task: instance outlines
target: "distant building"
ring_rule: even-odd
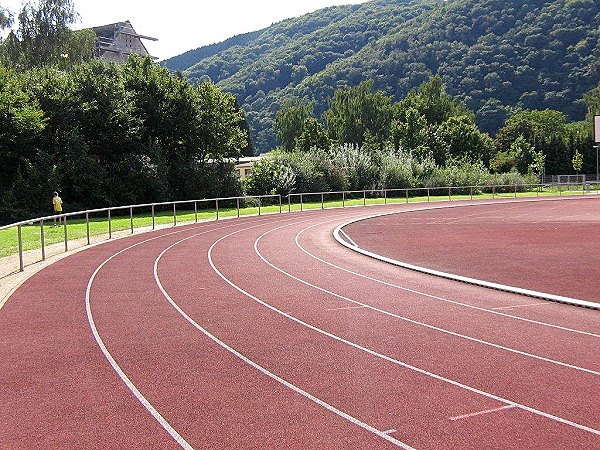
[[[258,155],[260,156],[248,157],[241,157],[237,159],[237,163],[235,165],[235,169],[241,179],[243,179],[250,174],[253,165],[264,157],[264,155]]]
[[[150,55],[142,41],[145,40],[157,41],[157,39],[152,37],[141,35],[136,32],[129,21],[125,21],[92,28],[97,37],[96,44],[96,58],[111,62],[123,63],[127,61],[129,55],[134,54],[145,56]]]

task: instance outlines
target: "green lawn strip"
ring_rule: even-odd
[[[322,203],[319,195],[306,196],[308,201],[299,202],[299,197],[293,197],[290,203],[284,201],[281,207],[282,212],[346,207],[368,205],[399,204],[407,202],[406,194],[402,193],[388,194],[387,198],[366,196],[366,200],[361,194],[348,195],[342,200],[342,194],[325,194]],[[215,209],[200,209],[196,212],[188,210],[176,211],[176,219],[174,219],[172,209],[155,212],[154,225],[159,226],[187,223],[198,221],[215,220],[217,216]],[[526,197],[567,195],[598,195],[597,186],[592,186],[593,190],[585,192],[581,190],[560,191],[555,188],[520,192],[516,193],[517,198]],[[17,227],[0,231],[0,257],[18,253]],[[22,226],[23,251],[41,248],[40,224]],[[85,239],[87,235],[85,218],[68,218],[67,235],[69,240]],[[474,192],[472,194],[451,194],[451,201],[475,199],[514,198],[515,192],[493,193]],[[45,246],[64,241],[64,226],[53,227],[51,222],[47,221],[44,224],[44,236]],[[127,208],[116,212],[121,215],[111,217],[111,231],[116,232],[131,229],[131,219]],[[107,216],[89,218],[90,237],[105,234],[108,239],[109,230]],[[133,221],[134,230],[146,227],[152,227],[152,217],[150,211],[140,214],[134,212]],[[412,196],[409,190],[408,203],[416,203],[450,200],[448,195],[424,195]],[[219,218],[235,217],[239,214],[236,207],[219,208]],[[259,215],[258,206],[240,207],[239,216]],[[260,214],[278,213],[280,209],[279,204],[260,206]],[[414,190],[421,193],[424,190]]]

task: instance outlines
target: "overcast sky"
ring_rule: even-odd
[[[295,17],[325,7],[335,5],[363,3],[367,0],[260,0],[246,1],[224,0],[176,0],[162,1],[140,0],[74,0],[75,8],[81,17],[80,22],[72,28],[79,29],[129,20],[137,33],[157,38],[158,42],[144,41],[149,52],[160,59],[165,59],[202,46],[222,41],[235,35],[260,29],[287,18]],[[22,0],[0,0],[1,5],[17,14],[21,8]],[[37,0],[31,2],[37,5]]]

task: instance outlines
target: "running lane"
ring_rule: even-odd
[[[472,448],[493,447],[532,448],[592,448],[600,446],[598,351],[600,321],[596,312],[554,304],[503,310],[523,306],[523,298],[403,270],[357,254],[336,244],[330,232],[345,221],[377,213],[416,207],[400,206],[353,208],[220,221],[132,237],[90,249],[52,265],[23,285],[0,312],[0,382],[10,388],[0,393],[4,413],[0,425],[0,447],[5,448],[193,448],[426,448]],[[116,372],[100,349],[98,338],[121,374]]]

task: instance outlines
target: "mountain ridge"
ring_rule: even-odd
[[[163,62],[168,68],[181,70],[185,76],[196,82],[211,80],[225,90],[236,95],[247,116],[258,150],[269,150],[277,144],[270,124],[281,104],[292,97],[303,97],[314,101],[317,114],[322,112],[334,90],[345,85],[355,85],[366,79],[373,79],[376,87],[398,101],[433,74],[440,74],[447,87],[448,92],[460,98],[476,113],[479,127],[493,134],[514,110],[554,108],[563,111],[573,120],[581,120],[586,112],[581,97],[597,84],[600,77],[600,0],[535,0],[525,3],[508,3],[497,0],[373,0],[362,4],[332,7],[280,22],[236,41],[226,40],[222,50],[211,52],[204,48],[206,56],[184,68],[179,56]]]

